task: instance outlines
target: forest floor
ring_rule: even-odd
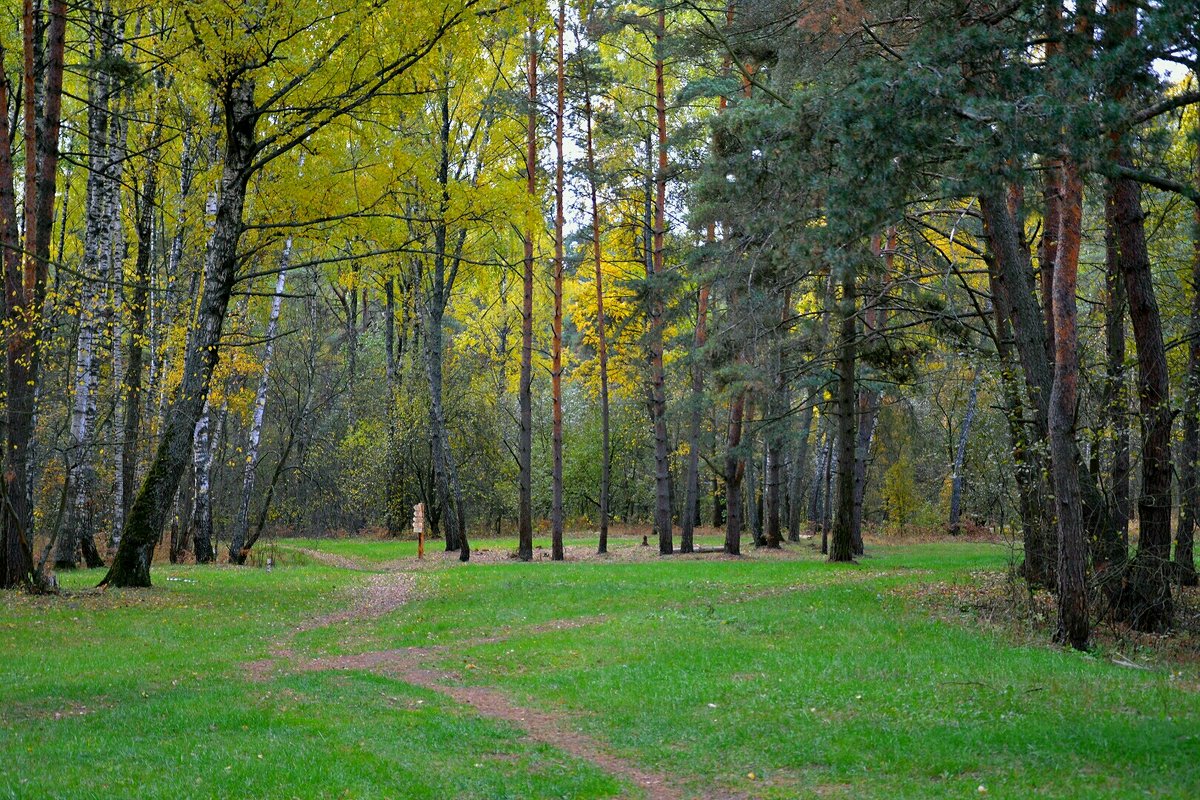
[[[514,562],[510,540],[479,540],[466,566],[432,546],[418,563],[413,542],[363,539],[283,540],[262,548],[274,569],[184,565],[155,567],[155,589],[93,591],[99,571],[59,576],[67,591],[57,598],[6,594],[0,613],[0,797],[513,798],[884,798],[1200,796],[1200,670],[1189,634],[1157,641],[1104,633],[1091,653],[1081,654],[1046,645],[1036,600],[1021,614],[1000,612],[1011,551],[989,542],[869,543],[867,557],[854,566],[827,565],[808,542],[737,558],[714,554],[662,558],[638,537],[614,538],[609,557],[594,556],[591,537],[569,540],[567,564]],[[1180,601],[1181,614],[1197,613],[1193,590]]]

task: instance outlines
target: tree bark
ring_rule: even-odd
[[[740,545],[742,529],[742,482],[746,465],[740,454],[746,398],[746,390],[740,389],[732,401],[730,407],[724,468],[726,519],[726,532],[724,546],[724,552],[731,555],[740,555]]]
[[[171,404],[155,456],[132,507],[114,561],[101,584],[120,586],[149,586],[153,547],[161,532],[189,456],[196,427],[206,402],[213,371],[218,358],[220,337],[236,277],[238,262],[238,245],[243,229],[243,207],[254,154],[254,131],[259,115],[253,104],[254,82],[240,79],[231,86],[224,101],[226,139],[223,171],[212,236],[207,247],[204,286],[194,323],[187,340],[182,381]]]
[[[1131,624],[1139,630],[1161,632],[1169,628],[1173,619],[1173,606],[1169,581],[1170,572],[1172,484],[1170,442],[1172,424],[1167,363],[1160,315],[1155,295],[1145,238],[1144,219],[1138,184],[1129,179],[1117,179],[1111,186],[1122,273],[1124,277],[1138,359],[1138,397],[1143,422],[1142,477],[1138,501],[1139,541],[1137,552],[1128,569],[1121,606]],[[1127,167],[1129,163],[1123,156],[1118,162]]]
[[[1086,576],[1087,552],[1077,458],[1074,449],[1075,425],[1074,421],[1078,373],[1076,293],[1082,210],[1082,181],[1075,163],[1064,159],[1060,168],[1061,203],[1057,259],[1054,265],[1053,289],[1055,368],[1050,400],[1050,435],[1058,528],[1058,628],[1056,639],[1081,650],[1087,648],[1090,635]]]
[[[1197,517],[1200,512],[1200,479],[1197,472],[1200,459],[1200,205],[1194,209],[1191,313],[1188,332],[1189,344],[1185,390],[1183,455],[1180,473],[1180,487],[1181,499],[1175,543],[1174,572],[1183,586],[1196,586],[1199,582],[1194,557],[1194,534]],[[1200,190],[1200,145],[1196,150],[1194,181]]]
[[[280,264],[267,325],[261,375],[256,392],[250,428],[248,432],[243,465],[243,479],[238,512],[230,541],[228,555],[230,563],[244,564],[252,543],[248,542],[250,500],[254,490],[259,449],[268,394],[270,373],[287,274],[290,264],[293,239],[288,235],[280,257]]]
[[[465,526],[465,512],[456,464],[451,446],[444,407],[443,376],[444,354],[444,317],[454,287],[466,232],[465,228],[459,233],[453,254],[449,248],[448,216],[450,212],[450,145],[451,125],[448,85],[441,94],[440,158],[438,177],[441,193],[438,217],[435,227],[434,258],[426,300],[426,363],[431,395],[430,414],[433,460],[439,501],[444,511],[446,523],[446,551],[458,551],[460,560],[467,561],[470,553]]]
[[[138,442],[141,423],[142,383],[146,329],[150,306],[151,263],[155,248],[154,222],[157,199],[159,140],[161,133],[161,112],[159,110],[151,136],[154,143],[147,153],[146,172],[137,213],[137,252],[134,264],[133,292],[130,304],[131,318],[128,348],[128,362],[123,382],[125,407],[121,447],[119,513],[113,527],[115,544],[119,544],[118,532],[133,504],[138,456]]]
[[[969,392],[967,407],[961,424],[952,473],[952,479],[949,526],[950,534],[957,536],[961,531],[960,523],[963,482],[962,472],[965,459],[966,446],[969,439],[970,431],[976,411],[978,396],[978,386],[981,375],[980,371],[976,369]]]
[[[704,378],[702,356],[707,340],[707,324],[709,293],[708,284],[700,285],[697,298],[697,319],[693,337],[691,380],[691,403],[688,438],[689,445],[684,506],[681,518],[680,553],[690,553],[694,551],[694,529],[699,513],[699,467],[703,409]],[[715,242],[715,225],[709,224],[707,242]]]
[[[537,64],[538,58],[535,22],[531,16],[528,37],[526,148],[526,190],[530,207],[524,233],[524,253],[521,366],[519,384],[520,427],[518,441],[519,493],[518,526],[518,557],[524,561],[532,560],[533,547],[532,524],[532,354],[535,223],[538,217],[535,210],[539,207],[536,184],[537,164]]]
[[[863,511],[867,478],[867,470],[878,422],[882,398],[879,392],[871,389],[863,389],[858,392],[858,414],[854,468],[854,489],[852,529],[852,548],[855,555],[862,555],[865,551],[863,539]]]
[[[10,130],[7,113],[0,114],[0,169],[0,243],[3,247],[4,279],[4,310],[9,331],[6,362],[7,412],[4,473],[3,545],[0,549],[0,589],[37,583],[32,555],[33,513],[29,462],[41,355],[40,340],[52,232],[59,149],[67,8],[64,0],[51,0],[46,35],[42,92],[37,91],[39,72],[34,53],[42,46],[37,36],[42,29],[39,5],[36,11],[34,0],[23,0],[21,25],[22,47],[24,178],[23,192],[24,226],[19,230],[15,196],[14,144],[17,136]],[[0,108],[9,109],[7,82],[0,90]],[[0,54],[0,73],[5,68]]]
[[[585,112],[587,163],[591,209],[592,243],[596,285],[597,345],[600,385],[602,449],[601,460],[601,481],[599,489],[599,514],[600,532],[598,550],[600,554],[607,553],[611,471],[609,383],[603,272],[602,267],[602,248],[598,194],[598,175],[596,170],[593,128],[593,111],[590,88],[586,83],[585,70]]]
[[[557,79],[555,133],[555,248],[553,281],[554,301],[554,313],[552,327],[552,505],[551,516],[552,538],[552,560],[559,561],[564,560],[563,539],[563,451],[562,382],[564,240],[564,173],[565,71],[565,0],[559,0],[557,22]]]
[[[106,314],[105,300],[113,269],[110,239],[114,232],[113,195],[120,190],[115,174],[118,158],[116,153],[111,154],[109,105],[113,95],[112,80],[106,69],[95,69],[88,86],[88,169],[83,256],[80,271],[78,319],[70,416],[68,474],[66,479],[71,488],[69,503],[56,539],[54,565],[56,571],[77,568],[82,540],[93,536],[91,501],[94,487],[94,470],[91,454],[97,408],[101,359],[96,356]],[[92,28],[90,52],[95,63],[105,63],[112,58],[115,44],[114,25],[111,10],[92,7],[90,16]]]
[[[792,465],[792,475],[790,491],[788,540],[795,542],[800,541],[800,531],[803,515],[805,491],[805,473],[808,468],[810,449],[809,443],[815,406],[812,396],[806,402],[801,417],[796,451]]]
[[[1125,367],[1126,349],[1125,315],[1127,310],[1126,294],[1120,268],[1119,246],[1116,240],[1115,211],[1112,194],[1108,193],[1106,199],[1106,270],[1105,274],[1106,296],[1105,310],[1106,374],[1106,408],[1112,440],[1110,472],[1111,510],[1114,528],[1118,533],[1119,547],[1113,547],[1111,553],[1097,554],[1096,561],[1122,563],[1128,550],[1130,510],[1130,440],[1127,379]]]
[[[1033,285],[1033,272],[1016,211],[1010,208],[1002,191],[981,194],[980,200],[989,247],[996,258],[996,281],[1004,300],[1013,335],[1013,341],[1025,378],[1026,387],[1034,412],[1034,435],[1028,442],[1030,455],[1036,454],[1049,438],[1049,399],[1053,378],[1044,359],[1046,332]],[[1080,454],[1073,435],[1060,442],[1070,453],[1080,485],[1085,527],[1094,549],[1117,537],[1108,514],[1108,505],[1090,473],[1079,471]],[[1057,560],[1058,546],[1053,537],[1056,527],[1038,526],[1037,542],[1026,542],[1025,577],[1037,583],[1046,583],[1052,579],[1043,569]]]
[[[851,256],[841,267],[841,296],[839,305],[840,327],[836,361],[837,383],[838,443],[839,456],[837,508],[829,551],[829,562],[853,562],[854,470],[857,445],[856,363],[857,329],[856,271]]]
[[[673,537],[670,492],[670,472],[668,438],[666,422],[665,378],[663,355],[665,318],[664,288],[663,284],[666,188],[668,161],[663,49],[665,34],[665,4],[659,6],[655,31],[656,52],[655,65],[655,100],[658,153],[655,180],[656,199],[654,214],[652,270],[650,278],[650,367],[652,410],[655,450],[655,481],[656,487],[655,524],[660,553],[665,555],[673,553]]]

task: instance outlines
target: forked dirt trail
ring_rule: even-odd
[[[601,742],[576,730],[563,714],[518,705],[500,691],[486,687],[461,685],[458,673],[432,668],[431,664],[453,651],[447,646],[396,649],[314,659],[298,659],[286,643],[282,642],[272,651],[277,658],[246,664],[251,679],[264,680],[276,673],[339,670],[367,671],[388,676],[442,694],[459,703],[470,706],[480,715],[510,724],[523,732],[527,739],[554,747],[640,788],[648,800],[683,800],[687,796],[702,800],[742,800],[741,794],[707,792],[685,795],[665,773],[646,769],[614,754]],[[294,630],[300,632],[353,621],[376,618],[399,608],[411,597],[415,582],[414,573],[389,563],[387,570],[372,576],[367,583],[352,595],[346,608],[301,622]],[[372,569],[348,558],[306,549],[299,551],[320,562],[346,569],[365,571]],[[521,634],[602,623],[603,617],[585,620],[568,620],[522,629]],[[501,642],[503,635],[466,640],[459,645]]]

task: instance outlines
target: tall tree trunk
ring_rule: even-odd
[[[159,110],[151,135],[153,143],[147,153],[146,172],[139,202],[136,227],[138,248],[134,264],[133,293],[130,304],[131,320],[128,348],[128,363],[123,382],[125,404],[121,447],[119,513],[114,521],[114,539],[119,544],[118,532],[133,502],[138,456],[138,440],[141,423],[142,379],[147,320],[150,309],[151,264],[155,248],[154,222],[157,199],[158,163],[159,150],[157,143],[161,135],[162,118]]]
[[[426,297],[426,363],[431,395],[430,414],[433,460],[438,497],[446,519],[446,551],[459,551],[461,561],[468,561],[470,552],[465,529],[465,515],[456,464],[451,447],[444,406],[443,379],[444,353],[444,317],[454,285],[466,230],[460,232],[454,254],[449,251],[448,231],[450,208],[450,146],[451,124],[448,84],[441,96],[440,160],[438,176],[441,193],[438,219],[435,226],[434,261],[430,277],[431,286]]]
[[[106,330],[111,334],[112,350],[112,369],[114,392],[111,439],[115,440],[116,446],[112,448],[113,459],[114,487],[112,498],[113,526],[123,525],[126,511],[123,501],[125,495],[123,466],[124,422],[125,404],[123,400],[125,386],[121,378],[127,370],[123,362],[124,355],[120,331],[123,307],[121,300],[125,283],[124,268],[127,252],[127,248],[123,218],[123,198],[121,188],[125,181],[123,171],[128,155],[127,129],[132,113],[132,94],[128,88],[121,95],[117,95],[116,112],[109,127],[110,142],[108,152],[113,165],[111,173],[114,182],[110,197],[109,225],[111,231],[106,237],[109,254],[109,269],[114,285],[106,305]],[[116,17],[115,56],[123,57],[125,17]],[[89,535],[83,538],[85,558],[89,548],[95,553],[94,539]],[[102,566],[103,562],[96,553],[94,562],[89,558],[89,566]]]
[[[519,390],[520,426],[518,441],[519,490],[518,529],[518,555],[521,560],[531,561],[533,551],[532,520],[532,351],[535,226],[538,216],[535,211],[530,210],[524,233],[524,254],[521,365]],[[526,190],[531,210],[538,207],[536,180],[537,170],[537,74],[538,48],[534,19],[530,17],[528,43],[526,143]]]
[[[1050,436],[1058,529],[1058,628],[1056,639],[1079,649],[1086,649],[1090,635],[1086,576],[1087,546],[1084,531],[1078,460],[1074,451],[1075,425],[1074,420],[1078,373],[1076,293],[1082,210],[1082,181],[1075,163],[1065,159],[1060,166],[1061,201],[1057,259],[1054,265],[1053,289],[1055,368],[1050,400]]]
[[[1199,583],[1194,558],[1194,533],[1197,516],[1200,512],[1200,480],[1197,473],[1200,456],[1200,205],[1194,211],[1191,313],[1188,332],[1189,344],[1185,391],[1183,456],[1180,472],[1180,485],[1181,501],[1175,543],[1174,564],[1175,574],[1183,586],[1195,586]],[[1200,190],[1200,142],[1195,157],[1195,186]],[[1195,76],[1200,80],[1200,72]]]
[[[967,444],[976,411],[978,396],[978,387],[981,375],[980,370],[976,369],[969,392],[967,405],[960,428],[952,474],[949,527],[949,532],[956,537],[961,531],[960,521],[963,484],[963,469]]]
[[[385,277],[385,378],[387,386],[388,405],[387,410],[388,430],[387,453],[387,470],[385,482],[385,525],[388,535],[394,537],[401,532],[403,515],[399,513],[397,491],[397,435],[396,412],[397,395],[396,390],[396,367],[395,318],[396,314],[395,297],[396,277],[389,272]]]
[[[841,267],[840,329],[836,360],[838,429],[838,502],[829,554],[830,562],[853,562],[854,472],[857,445],[856,368],[857,329],[856,272],[854,262],[848,259]]]
[[[212,533],[212,464],[216,462],[217,440],[220,436],[229,407],[223,404],[214,424],[211,406],[205,402],[203,411],[196,423],[192,446],[192,548],[196,556],[196,564],[209,564],[216,560],[216,547]]]
[[[212,563],[215,559],[213,536],[211,493],[211,471],[214,455],[212,422],[210,405],[206,404],[194,430],[192,454],[194,490],[191,518],[193,549],[197,563]]]
[[[598,551],[601,555],[607,552],[608,536],[611,469],[609,387],[608,362],[602,262],[602,248],[598,194],[599,177],[596,170],[593,128],[593,111],[590,88],[586,83],[585,70],[585,113],[587,164],[591,209],[592,243],[596,286],[597,344],[600,384],[602,449],[601,456],[601,481],[599,489],[599,513],[600,531]]]
[[[1110,476],[1112,517],[1115,530],[1119,533],[1119,547],[1113,547],[1112,552],[1094,554],[1098,572],[1111,563],[1118,564],[1124,562],[1128,549],[1130,509],[1130,440],[1127,381],[1125,365],[1126,353],[1125,319],[1127,304],[1123,277],[1120,270],[1120,254],[1116,236],[1115,208],[1111,192],[1106,195],[1106,262],[1105,285],[1106,398],[1107,424],[1112,432]]]
[[[694,530],[699,514],[699,466],[703,409],[704,377],[702,355],[707,339],[707,324],[709,293],[709,286],[705,284],[698,289],[697,318],[693,339],[691,378],[691,403],[688,438],[689,447],[685,491],[685,500],[681,518],[680,553],[690,553],[694,551]],[[715,241],[714,226],[709,224],[708,242]]]
[[[563,561],[563,478],[562,353],[564,246],[564,153],[563,149],[565,114],[565,0],[559,0],[557,22],[557,54],[556,71],[557,75],[555,137],[556,160],[555,165],[555,247],[553,284],[554,296],[554,313],[552,327],[552,497],[551,525],[552,529],[552,560]]]
[[[821,497],[820,521],[821,533],[821,552],[824,556],[829,554],[829,540],[832,529],[833,517],[834,478],[841,472],[837,450],[835,446],[836,431],[829,429],[826,436],[826,457],[824,461],[823,486]]]
[[[670,492],[670,472],[668,438],[666,422],[665,378],[663,355],[665,318],[664,285],[664,242],[666,222],[665,213],[668,152],[663,52],[665,33],[665,4],[659,4],[655,34],[656,49],[655,64],[655,101],[658,151],[655,185],[656,194],[653,239],[652,274],[650,278],[650,366],[652,410],[655,450],[655,478],[656,490],[655,525],[661,555],[674,552]]]
[[[1138,361],[1138,394],[1143,426],[1142,443],[1142,481],[1138,500],[1139,540],[1137,552],[1129,567],[1122,606],[1132,624],[1139,630],[1162,631],[1170,627],[1173,617],[1173,606],[1169,582],[1171,547],[1172,464],[1170,450],[1172,419],[1169,395],[1169,381],[1161,320],[1153,286],[1149,257],[1146,245],[1140,187],[1131,179],[1118,179],[1111,183],[1121,267],[1127,292]]]
[[[250,428],[248,432],[243,465],[243,480],[238,511],[230,542],[228,554],[230,563],[244,564],[251,545],[248,541],[250,501],[255,487],[257,463],[269,386],[269,380],[275,341],[278,333],[278,324],[290,261],[293,239],[288,235],[284,244],[266,331],[261,374],[256,393]]]
[[[815,461],[812,481],[813,489],[810,497],[808,513],[809,520],[813,523],[815,532],[819,528],[823,519],[823,500],[825,489],[825,478],[830,451],[830,438],[827,419],[823,410],[822,415],[822,424],[818,426],[817,437],[818,450]]]
[[[867,481],[867,472],[878,421],[882,398],[879,392],[872,389],[861,389],[858,393],[858,413],[854,469],[854,490],[852,528],[852,549],[855,555],[862,555],[865,551],[863,539],[863,511]]]
[[[742,482],[745,470],[745,462],[741,454],[742,438],[746,400],[746,389],[739,389],[730,406],[725,459],[725,476],[726,532],[724,546],[724,552],[731,555],[739,555],[742,529]]]
[[[1053,378],[1044,356],[1047,333],[1041,311],[1036,301],[1032,266],[1024,239],[1017,209],[1009,207],[1009,200],[1001,190],[980,195],[980,203],[989,247],[996,260],[996,296],[1005,305],[1005,316],[1011,325],[1014,346],[1021,365],[1034,414],[1033,435],[1026,440],[1023,453],[1029,457],[1033,475],[1039,476],[1048,469],[1036,456],[1049,438],[1050,396]],[[1057,525],[1046,522],[1026,531],[1036,537],[1026,541],[1024,570],[1027,580],[1042,585],[1057,586],[1058,578],[1054,573],[1058,558]],[[1095,541],[1112,534],[1106,511],[1106,504],[1090,474],[1085,473],[1081,486],[1089,531]],[[1072,435],[1059,444],[1071,451],[1073,462],[1079,462],[1079,452]]]
[[[15,133],[10,130],[6,112],[0,126],[0,244],[4,267],[4,311],[9,331],[6,363],[7,411],[4,474],[3,544],[0,548],[0,589],[38,581],[32,570],[33,510],[30,476],[30,456],[40,364],[40,340],[52,232],[57,173],[67,10],[65,0],[50,0],[44,51],[37,36],[42,29],[39,3],[36,12],[34,0],[24,0],[22,8],[22,49],[24,177],[22,196],[24,211],[24,246],[17,220],[14,160]],[[0,91],[0,108],[9,109],[7,81]],[[35,51],[42,50],[45,80],[38,81],[39,71]],[[4,71],[3,57],[0,53],[0,72]]]
[[[790,407],[790,394],[783,373],[783,348],[791,313],[791,288],[783,292],[778,332],[775,338],[775,347],[771,355],[772,391],[767,405],[769,418],[765,433],[765,453],[763,505],[765,522],[764,543],[767,548],[778,549],[782,541],[782,511],[783,453],[786,435],[785,416]]]
[[[811,431],[815,405],[814,397],[810,396],[805,404],[801,419],[792,469],[789,511],[789,541],[798,542],[800,538],[800,531],[803,515],[805,492],[805,474],[808,467]]]
[[[752,394],[747,400],[744,425],[749,429],[743,440],[743,447],[745,451],[745,467],[744,474],[746,513],[746,520],[753,543],[757,547],[762,546],[762,524],[759,501],[759,464],[755,438],[754,419],[754,398]]]
[[[103,584],[121,586],[149,586],[152,550],[163,528],[191,450],[196,425],[202,414],[219,351],[220,336],[238,268],[238,244],[243,228],[243,208],[254,155],[254,129],[259,117],[253,104],[254,82],[240,79],[229,88],[224,101],[226,139],[223,171],[213,230],[207,249],[204,285],[194,323],[188,335],[182,380],[167,415],[155,456],[132,507],[116,555]]]
[[[115,173],[118,155],[111,152],[109,107],[114,93],[113,82],[106,69],[96,69],[88,87],[88,173],[86,197],[86,217],[78,315],[79,325],[74,358],[73,400],[70,413],[68,473],[66,480],[71,488],[69,503],[56,539],[54,565],[56,571],[77,567],[82,540],[92,536],[94,473],[91,453],[97,409],[101,361],[97,353],[105,319],[108,314],[105,301],[112,274],[113,196],[119,189]],[[114,23],[111,11],[93,6],[90,13],[92,30],[90,52],[94,63],[107,63],[113,56],[115,42]]]

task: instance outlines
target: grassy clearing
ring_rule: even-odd
[[[920,584],[969,581],[971,572],[1003,568],[1009,553],[1001,546],[959,543],[877,547],[859,567],[832,567],[801,546],[789,558],[590,560],[564,564],[476,563],[460,566],[435,561],[421,569],[412,601],[387,616],[294,633],[296,623],[339,607],[370,576],[314,563],[263,571],[173,566],[155,571],[156,588],[48,600],[9,595],[0,614],[0,641],[8,680],[0,691],[0,797],[590,797],[638,796],[594,766],[521,738],[518,732],[431,692],[367,672],[280,673],[252,682],[243,665],[286,643],[293,659],[442,644],[434,659],[462,683],[500,688],[521,705],[562,712],[578,727],[629,761],[675,775],[688,793],[731,791],[747,797],[947,798],[990,797],[1200,797],[1200,675],[1194,665],[1123,669],[1102,653],[1088,656],[1039,645],[1014,645],[996,630],[940,619],[912,598]],[[415,542],[290,540],[279,547],[312,547],[381,567],[415,551]],[[481,539],[478,547],[502,553],[516,543]],[[69,586],[90,586],[99,574],[68,576]]]

